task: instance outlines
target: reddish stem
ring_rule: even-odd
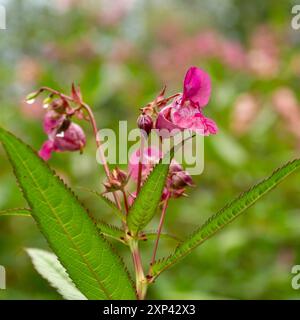
[[[137,196],[139,193],[141,188],[142,178],[142,171],[143,161],[144,143],[144,139],[145,139],[143,134],[141,130],[141,137],[140,150],[140,154],[138,168],[138,172],[137,189]]]
[[[122,189],[122,191],[124,202],[126,215],[127,215],[129,211],[129,207],[127,198],[126,193],[124,189]]]
[[[150,266],[151,266],[154,264],[158,247],[160,237],[164,221],[166,212],[168,206],[168,202],[170,197],[170,195],[167,195],[167,197],[164,202],[161,216],[158,228],[156,241],[155,244],[151,261]]]

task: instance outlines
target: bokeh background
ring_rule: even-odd
[[[180,91],[185,72],[189,66],[196,65],[206,70],[211,75],[213,86],[212,97],[205,114],[216,120],[220,130],[218,135],[205,138],[205,172],[196,179],[197,187],[189,191],[189,197],[172,201],[167,216],[165,229],[171,233],[185,236],[234,197],[287,161],[300,155],[300,32],[291,28],[291,11],[294,1],[240,0],[113,0],[92,1],[68,0],[11,0],[1,2],[7,9],[7,30],[0,30],[0,125],[12,131],[38,150],[45,137],[42,130],[41,121],[44,112],[40,100],[31,106],[24,103],[24,97],[44,84],[68,92],[73,81],[81,85],[84,98],[94,109],[100,127],[116,128],[118,120],[129,120],[129,126],[134,127],[139,108],[154,98],[165,83],[170,94]],[[196,250],[191,255],[162,275],[150,289],[149,298],[164,299],[220,299],[299,299],[300,292],[291,288],[291,267],[300,263],[300,197],[299,174],[295,174],[236,221]],[[0,264],[5,266],[7,271],[7,290],[0,290],[0,299],[60,299],[59,295],[37,274],[24,250],[27,246],[50,250],[31,218],[3,218],[0,222]],[[85,126],[90,138],[83,156],[77,153],[55,154],[49,162],[78,194],[80,198],[95,216],[114,223],[110,210],[96,198],[77,187],[81,186],[101,190],[101,182],[104,177],[103,170],[97,166],[91,131]],[[26,205],[18,188],[2,148],[0,148],[0,209],[22,207]],[[163,256],[174,249],[174,244],[162,240],[159,255]],[[151,243],[143,245],[145,262],[149,262]],[[121,247],[117,244],[131,271],[131,261]]]

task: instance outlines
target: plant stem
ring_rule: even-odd
[[[141,188],[142,176],[143,157],[144,147],[144,139],[145,139],[143,134],[141,130],[141,137],[140,150],[140,154],[138,168],[138,172],[137,189],[137,196],[139,193]]]
[[[127,215],[129,211],[129,207],[127,198],[126,193],[124,189],[122,189],[122,191],[124,202],[126,215]]]
[[[155,242],[153,253],[150,265],[150,267],[154,264],[158,247],[160,237],[164,221],[166,212],[168,205],[168,203],[170,195],[168,195],[164,202],[161,216],[158,228],[156,241]]]
[[[135,270],[136,276],[136,286],[137,296],[138,300],[144,300],[146,295],[148,284],[148,282],[144,274],[142,263],[138,246],[138,240],[134,239],[132,239],[129,244],[130,246],[131,251]]]

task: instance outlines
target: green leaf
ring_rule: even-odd
[[[151,221],[155,214],[160,201],[163,190],[167,176],[169,168],[168,164],[159,163],[155,167],[142,187],[138,195],[130,209],[127,217],[127,221],[129,229],[132,233],[135,236]]]
[[[300,160],[298,159],[290,162],[274,172],[270,177],[259,183],[227,205],[221,210],[210,218],[198,229],[182,243],[178,246],[173,254],[166,258],[158,261],[151,267],[151,276],[155,278],[162,272],[177,262],[191,252],[191,251],[217,232],[231,222],[238,216],[257,201],[264,195],[270,191],[289,175],[294,171],[300,167]]]
[[[142,187],[137,197],[130,208],[127,218],[127,222],[129,229],[135,237],[150,221],[151,221],[155,214],[158,206],[160,202],[161,197],[168,173],[169,168],[169,164],[164,163],[164,157],[154,168],[145,182]]]
[[[97,222],[96,225],[100,233],[104,235],[105,236],[112,238],[126,244],[126,243],[124,240],[125,235],[123,230],[122,229],[112,225],[106,223],[102,221],[101,222]]]
[[[24,216],[29,217],[31,216],[31,212],[30,209],[22,208],[19,208],[15,209],[9,209],[0,211],[0,216]]]
[[[43,250],[31,248],[27,248],[26,251],[30,257],[35,268],[41,276],[49,282],[51,286],[55,288],[65,299],[70,300],[86,300],[86,298],[75,286],[72,281],[69,277],[64,267],[60,263],[57,258],[54,254]]]
[[[157,236],[157,232],[153,232],[145,231],[141,237],[140,235],[140,239],[143,240],[156,240]],[[183,241],[176,236],[167,233],[163,233],[163,231],[160,235],[161,240],[162,239],[171,240],[179,243]]]
[[[38,156],[31,148],[5,130],[0,129],[0,139],[7,153],[22,191],[32,211],[32,215],[53,251],[57,256],[78,289],[89,299],[136,299],[135,292],[131,281],[124,265],[120,258],[115,254],[110,245],[98,232],[97,228],[89,217],[87,212],[74,195],[64,184]]]

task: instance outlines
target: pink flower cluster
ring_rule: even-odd
[[[155,100],[143,108],[137,122],[138,127],[146,133],[142,138],[146,140],[152,129],[164,130],[171,135],[174,129],[181,131],[187,129],[202,135],[216,134],[218,129],[214,121],[203,116],[203,109],[208,104],[211,93],[211,82],[208,74],[197,67],[191,67],[186,73],[183,85],[183,92],[164,99],[165,88]],[[72,118],[85,119],[83,109],[88,113],[88,119],[92,125],[94,133],[98,133],[95,121],[89,106],[84,103],[79,89],[72,85],[71,97],[49,88],[42,88],[37,92],[31,93],[26,101],[31,102],[43,91],[51,91],[46,105],[47,111],[44,117],[43,128],[48,137],[40,149],[39,154],[42,159],[48,160],[53,152],[74,151],[82,151],[86,143],[86,137],[81,127],[72,121]],[[129,163],[129,175],[116,167],[112,172],[106,167],[107,180],[104,184],[107,192],[121,191],[126,199],[125,188],[130,176],[137,182],[137,192],[153,168],[164,155],[157,148],[142,146],[131,155]],[[191,176],[174,160],[170,163],[168,176],[162,196],[162,200],[184,196],[185,188],[194,185]],[[52,99],[56,95],[58,99]],[[75,104],[76,108],[71,106]]]
[[[262,25],[255,29],[249,40],[249,45],[245,46],[235,40],[228,39],[223,35],[217,31],[212,29],[205,30],[193,36],[188,36],[181,30],[171,30],[169,24],[161,27],[166,29],[160,30],[158,37],[161,39],[162,45],[157,47],[150,53],[150,60],[154,69],[166,81],[176,78],[178,72],[178,68],[174,69],[174,65],[179,66],[184,66],[188,63],[192,64],[195,61],[200,61],[215,59],[219,61],[225,66],[232,70],[249,73],[261,78],[270,78],[276,76],[279,70],[279,62],[280,48],[284,47],[284,42],[279,43],[275,32],[270,26]],[[162,44],[168,42],[168,47]]]

